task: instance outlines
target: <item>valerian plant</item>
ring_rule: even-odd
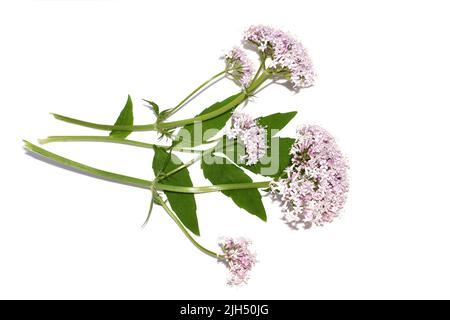
[[[220,239],[217,251],[207,249],[197,241],[200,234],[195,195],[200,193],[221,192],[239,207],[263,221],[268,219],[263,203],[260,190],[272,195],[273,199],[280,201],[284,221],[295,230],[300,224],[306,228],[331,222],[340,212],[344,205],[348,191],[347,162],[332,136],[320,126],[303,125],[298,128],[296,138],[280,137],[276,134],[295,117],[296,112],[277,113],[255,119],[242,111],[241,104],[250,97],[268,81],[283,81],[294,91],[312,86],[316,77],[310,57],[302,44],[289,34],[271,27],[259,25],[250,27],[245,33],[242,41],[246,47],[251,47],[259,54],[259,65],[256,69],[243,48],[235,47],[224,57],[225,68],[199,86],[174,107],[162,110],[154,101],[146,100],[156,119],[154,123],[134,125],[133,104],[130,96],[114,125],[93,123],[53,113],[54,118],[67,123],[109,132],[108,135],[76,136],[51,136],[39,140],[40,144],[75,141],[116,143],[151,149],[154,156],[152,166],[155,175],[151,181],[99,169],[68,159],[25,141],[25,149],[80,172],[129,185],[149,189],[151,196],[150,209],[145,223],[147,223],[154,205],[160,206],[174,221],[194,246],[204,253],[224,263],[229,269],[229,285],[237,285],[248,282],[250,271],[257,261],[249,239],[228,237]],[[190,118],[169,122],[171,117],[211,83],[222,77],[230,78],[241,87],[239,92],[208,107],[199,114]],[[167,138],[170,143],[162,145],[128,139],[129,134],[138,131],[155,131]],[[212,184],[207,186],[194,186],[188,168],[198,162],[204,176]],[[183,152],[196,154],[191,160],[183,163],[176,154]],[[258,174],[262,179],[255,181],[248,175],[248,171]]]

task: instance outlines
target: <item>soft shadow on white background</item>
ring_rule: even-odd
[[[290,298],[450,298],[449,258],[448,253],[450,212],[447,205],[449,152],[447,147],[449,110],[448,83],[450,47],[447,40],[450,23],[447,18],[448,6],[444,1],[275,1],[230,1],[218,5],[210,1],[98,1],[1,1],[0,24],[2,47],[0,54],[0,99],[2,106],[1,206],[0,215],[0,298]],[[139,99],[152,99],[164,107],[173,106],[191,90],[224,67],[219,57],[239,41],[245,28],[256,23],[273,24],[297,35],[309,50],[320,77],[315,87],[294,94],[281,86],[270,86],[259,93],[245,109],[256,116],[296,109],[299,115],[281,135],[294,135],[296,124],[321,124],[336,136],[351,165],[351,191],[343,217],[322,228],[292,231],[281,222],[278,205],[265,198],[269,219],[267,224],[238,209],[222,194],[206,194],[197,196],[201,232],[204,245],[214,248],[219,235],[245,236],[253,239],[260,260],[248,285],[239,289],[225,286],[226,268],[194,249],[165,213],[156,207],[146,229],[140,230],[151,198],[148,191],[88,177],[52,166],[26,155],[22,147],[22,137],[32,141],[50,135],[73,134],[98,134],[91,130],[60,123],[50,118],[49,111],[103,123],[113,123],[130,93],[135,103],[136,123],[151,123],[152,115]],[[68,143],[45,146],[50,150],[85,163],[121,173],[152,179],[152,150],[110,144]],[[198,113],[208,105],[235,92],[238,88],[230,81],[221,81],[184,108],[177,118]],[[194,184],[207,184],[197,167],[192,170]],[[155,133],[139,133],[131,137],[152,142]]]

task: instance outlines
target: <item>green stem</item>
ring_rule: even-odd
[[[112,181],[134,186],[147,189],[157,189],[163,191],[170,191],[184,193],[205,193],[226,190],[232,190],[258,188],[267,188],[270,182],[239,183],[233,184],[224,184],[211,186],[185,187],[175,186],[157,183],[147,180],[115,173],[99,169],[74,161],[51,152],[24,140],[25,145],[24,147],[31,152],[38,154],[48,159],[63,165],[92,175],[101,178],[107,179]]]
[[[248,93],[250,93],[257,89],[264,81],[268,79],[269,74],[265,72],[260,76],[247,88],[246,92],[242,92],[236,96],[233,100],[226,104],[222,107],[218,109],[208,113],[191,118],[186,119],[177,121],[161,123],[158,125],[162,128],[171,128],[178,127],[197,122],[202,122],[221,115],[226,112],[240,104],[244,100],[247,98]]]
[[[198,161],[205,155],[209,154],[215,150],[216,146],[215,144],[215,146],[211,148],[204,151],[201,151],[202,154],[181,165],[176,168],[172,170],[167,173],[162,174],[159,178],[158,176],[158,180],[162,180],[172,175],[181,170],[190,166]]]
[[[142,125],[127,126],[121,125],[117,126],[111,125],[100,124],[81,120],[61,115],[52,113],[50,114],[56,119],[65,122],[77,125],[94,129],[102,130],[107,131],[119,130],[126,131],[152,131],[157,129],[157,123]]]
[[[250,85],[251,85],[257,80],[261,73],[261,71],[265,70],[265,57],[264,59],[262,55],[260,57],[261,63],[256,73],[255,72],[255,76]]]
[[[223,70],[212,77],[203,83],[193,91],[187,96],[179,103],[173,108],[169,111],[165,117],[165,119],[169,118],[171,116],[184,106],[184,104],[193,96],[207,85],[212,81],[228,72],[228,70]]]
[[[224,259],[223,255],[221,255],[204,247],[195,240],[186,229],[178,218],[167,205],[164,201],[159,195],[155,195],[156,198],[157,196],[158,201],[169,215],[175,222],[185,235],[191,242],[191,243],[201,251],[206,254],[212,257],[219,259]]]
[[[44,144],[56,142],[108,142],[129,145],[146,148],[152,148],[155,146],[166,149],[170,148],[170,146],[166,146],[148,143],[143,142],[139,141],[113,137],[111,136],[50,136],[44,139],[39,139],[39,144]],[[183,152],[194,152],[198,153],[202,151],[193,149],[177,147],[175,146],[172,150]]]
[[[39,147],[29,142],[24,140],[25,148],[32,152],[40,155],[46,158],[61,164],[95,176],[113,181],[135,186],[138,187],[150,189],[152,185],[152,181],[142,179],[119,174],[99,169],[68,159],[56,154]]]
[[[157,179],[158,181],[163,180],[168,177],[183,169],[188,167],[200,160],[206,155],[208,155],[217,150],[218,149],[216,149],[219,144],[220,143],[216,143],[214,146],[206,150],[202,151],[200,151],[201,153],[202,154],[196,157],[176,168],[172,170],[167,173],[163,174]],[[228,141],[222,148],[226,148],[231,145],[234,145],[234,140],[230,141],[232,142]],[[211,142],[218,141],[222,140],[223,136]]]
[[[263,82],[269,78],[269,74],[265,71],[247,88],[247,92],[241,92],[231,101],[220,108],[211,112],[191,118],[175,121],[149,124],[128,126],[120,125],[108,125],[89,122],[56,114],[52,114],[57,120],[94,129],[109,131],[117,130],[124,131],[149,131],[163,129],[167,129],[179,127],[197,122],[205,121],[216,117],[226,112],[235,107],[245,100],[248,94],[256,90]]]
[[[167,173],[161,174],[158,178],[157,176],[157,180],[162,180],[172,175],[181,170],[190,166],[202,158],[203,154],[196,157],[185,163],[172,170]]]
[[[196,193],[194,194],[207,193],[220,191],[233,190],[251,189],[260,188],[269,188],[271,181],[263,181],[261,182],[242,183],[228,184],[214,185],[210,186],[192,187],[188,187],[169,185],[158,183],[154,183],[154,189],[162,191],[167,191],[183,193]]]

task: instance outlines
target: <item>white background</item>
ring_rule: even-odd
[[[450,50],[447,1],[174,1],[64,0],[16,1],[0,2],[0,102],[1,106],[0,255],[0,298],[288,298],[450,298],[450,264],[449,155],[448,146]],[[282,135],[292,135],[297,124],[319,123],[335,135],[351,163],[351,191],[343,217],[326,227],[292,231],[281,222],[278,206],[265,198],[269,219],[266,224],[233,206],[232,201],[219,193],[197,196],[202,244],[215,249],[218,236],[242,235],[253,239],[259,260],[248,286],[232,289],[225,285],[226,269],[194,248],[161,208],[154,211],[147,229],[140,229],[148,207],[148,191],[79,175],[34,159],[23,151],[21,138],[35,140],[47,135],[95,134],[99,132],[53,121],[49,111],[104,123],[113,123],[129,94],[134,98],[136,123],[152,123],[152,115],[141,103],[141,98],[153,99],[164,107],[172,106],[193,88],[224,67],[220,55],[239,42],[243,31],[251,24],[271,24],[296,34],[309,49],[319,76],[317,85],[296,95],[281,86],[268,86],[246,109],[253,114],[268,114],[278,111],[298,110],[298,116]],[[96,167],[150,179],[152,151],[125,146],[83,143],[49,144],[45,148]],[[176,118],[196,114],[207,105],[236,91],[234,84],[223,80],[186,107]],[[207,183],[197,168],[192,170],[195,185]],[[154,133],[142,133],[131,137],[154,142]]]

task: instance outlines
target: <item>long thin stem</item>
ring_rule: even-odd
[[[230,184],[224,184],[208,186],[196,187],[188,187],[178,186],[163,184],[156,182],[153,187],[157,190],[166,191],[185,193],[196,193],[194,194],[207,193],[220,191],[233,190],[251,189],[260,188],[269,188],[271,181],[263,181],[261,182],[242,183]]]
[[[107,171],[99,169],[74,161],[51,152],[37,146],[29,142],[24,140],[25,145],[24,146],[26,149],[65,166],[102,178],[121,183],[138,187],[150,189],[152,185],[152,181],[142,179],[128,176]]]
[[[216,117],[226,112],[235,107],[245,100],[248,94],[256,90],[263,82],[269,78],[268,72],[264,72],[247,88],[246,92],[242,92],[236,95],[234,99],[218,109],[208,113],[194,117],[177,121],[138,125],[129,126],[119,125],[109,125],[93,123],[57,114],[52,114],[57,120],[94,129],[109,131],[117,130],[126,131],[150,131],[162,129],[167,129],[179,127],[197,122],[205,121]]]
[[[128,126],[120,125],[118,126],[101,124],[85,121],[65,116],[57,114],[51,113],[52,116],[57,120],[81,126],[99,130],[110,131],[116,130],[129,131],[152,131],[157,129],[157,123],[142,125],[138,125]]]
[[[171,146],[166,146],[148,143],[143,142],[139,141],[120,138],[109,136],[50,136],[46,138],[38,140],[40,144],[44,144],[56,142],[108,142],[129,145],[145,148],[149,148],[151,149],[155,146],[167,149]],[[199,150],[174,146],[172,149],[176,151],[185,152],[195,153],[199,153],[202,151]]]
[[[160,175],[157,179],[158,180],[162,180],[172,175],[181,170],[190,166],[202,158],[203,154],[196,157],[172,170],[167,173],[164,173]]]
[[[228,70],[223,70],[212,77],[203,83],[193,91],[180,102],[173,108],[168,112],[165,118],[167,119],[168,118],[174,114],[183,107],[186,102],[193,96],[207,85],[212,81],[228,72]]]
[[[234,140],[230,142],[228,141],[224,146],[219,143],[217,143],[212,147],[208,149],[201,151],[201,155],[198,156],[172,170],[167,173],[163,174],[157,179],[158,181],[163,180],[168,177],[183,169],[188,167],[200,160],[205,156],[210,154],[217,150],[217,145],[221,145],[222,148],[226,148],[231,145],[234,145]],[[215,141],[220,141],[223,137],[220,138]]]
[[[156,198],[157,196],[158,201],[169,215],[175,222],[185,235],[191,242],[191,243],[201,251],[206,254],[212,257],[219,259],[224,259],[223,255],[221,255],[204,247],[195,240],[186,229],[178,218],[167,205],[164,201],[159,195],[155,195]]]
[[[260,75],[261,71],[265,70],[265,64],[263,58],[264,57],[260,57],[260,58],[262,62],[259,67],[256,73],[255,72],[255,76],[254,79],[253,79],[251,84],[253,84],[253,82],[257,80]]]
[[[202,154],[198,156],[170,171],[161,175],[162,176],[158,177],[158,180],[162,180],[172,175],[181,170],[190,166],[200,160],[204,156],[214,151],[216,147],[216,144],[215,146],[211,148],[204,151],[200,151],[202,152]]]
[[[123,175],[99,169],[74,161],[51,152],[24,140],[24,147],[31,152],[63,165],[89,174],[93,176],[105,179],[112,181],[134,186],[147,189],[155,189],[163,191],[168,191],[184,193],[205,193],[226,190],[251,189],[254,188],[267,188],[270,182],[239,183],[235,184],[225,184],[210,186],[187,187],[168,185],[134,177]]]

